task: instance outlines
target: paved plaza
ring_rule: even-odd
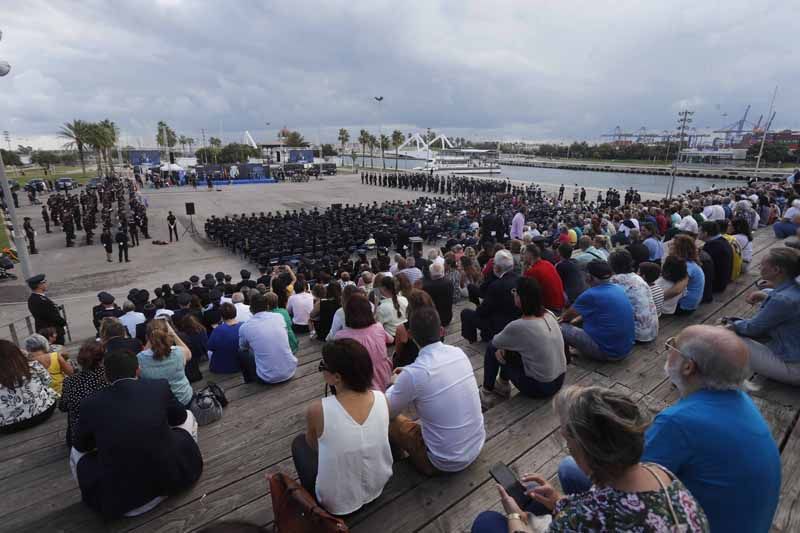
[[[26,197],[21,196],[18,216],[30,216],[37,231],[37,247],[41,253],[31,256],[34,273],[45,273],[50,283],[49,294],[55,302],[65,304],[73,339],[78,340],[94,335],[94,329],[90,319],[92,306],[97,304],[96,294],[104,290],[112,293],[120,306],[131,287],[144,288],[150,290],[166,282],[173,283],[187,279],[193,274],[222,271],[232,274],[237,280],[239,269],[246,268],[257,273],[255,264],[234,255],[206,240],[203,229],[205,220],[212,215],[220,216],[255,212],[318,207],[322,209],[332,204],[414,199],[421,193],[395,189],[362,185],[358,176],[353,174],[341,174],[303,183],[288,183],[222,186],[210,191],[204,186],[163,189],[146,189],[143,194],[148,203],[149,228],[151,239],[169,241],[166,218],[171,209],[178,219],[179,232],[183,234],[190,220],[185,214],[185,202],[195,202],[197,215],[193,218],[198,232],[194,237],[186,233],[179,242],[161,246],[141,238],[141,245],[129,250],[130,263],[116,263],[116,244],[113,263],[108,263],[96,232],[94,246],[85,246],[85,232],[76,232],[77,238],[74,248],[66,248],[64,235],[60,227],[51,226],[52,234],[46,234],[41,216],[41,206],[30,206]],[[16,267],[20,281],[0,283],[0,324],[5,324],[28,314],[26,303],[29,292],[22,279],[21,269]]]

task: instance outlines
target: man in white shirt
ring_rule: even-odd
[[[440,321],[435,308],[425,307],[415,311],[409,320],[410,334],[420,348],[416,361],[410,365],[396,369],[393,378],[393,384],[386,392],[391,418],[389,437],[391,442],[408,453],[415,468],[426,476],[442,472],[458,472],[464,470],[478,457],[485,441],[485,432],[477,383],[469,360],[462,349],[440,343]],[[400,413],[410,405],[414,406],[420,422],[415,422]]]
[[[136,326],[141,323],[145,323],[145,317],[143,313],[137,312],[136,313],[134,304],[126,299],[122,309],[124,313],[119,319],[121,323],[125,326],[131,339],[136,337]]]
[[[239,292],[235,292],[231,298],[233,304],[236,309],[237,313],[236,318],[237,322],[244,323],[251,319],[253,315],[251,311],[249,306],[244,303],[244,297],[243,293]]]
[[[720,221],[726,218],[724,209],[720,203],[721,199],[717,195],[713,199],[707,200],[707,204],[704,208],[702,213],[706,220]]]
[[[692,215],[690,210],[688,208],[684,208],[681,212],[682,217],[683,217],[678,225],[678,229],[685,232],[691,233],[697,236],[699,228],[697,222]]]
[[[266,297],[258,293],[251,298],[251,310],[254,316],[239,328],[240,363],[243,376],[245,382],[278,383],[291,379],[296,371],[297,361],[290,348],[285,321],[280,314],[267,311]]]
[[[314,306],[313,296],[308,291],[307,283],[303,280],[298,280],[295,285],[296,293],[289,297],[287,304],[287,310],[292,319],[292,327],[295,333],[309,333],[309,319]]]

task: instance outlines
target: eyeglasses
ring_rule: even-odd
[[[330,371],[325,362],[323,361],[325,360],[321,360],[318,366],[318,370],[319,372]]]
[[[693,360],[690,356],[683,352],[677,347],[676,342],[676,337],[673,336],[667,339],[664,344],[665,348],[669,350],[673,350],[677,352],[686,359]]]

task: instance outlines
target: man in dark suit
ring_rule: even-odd
[[[481,330],[482,340],[489,341],[510,322],[520,317],[520,309],[514,305],[514,299],[512,291],[516,286],[518,275],[513,272],[514,264],[513,256],[506,250],[500,250],[495,255],[493,263],[493,272],[482,285],[480,289],[483,300],[475,310],[466,309],[461,312],[462,328],[462,336],[470,342],[477,342],[477,330]]]
[[[155,507],[167,496],[188,488],[198,480],[203,470],[203,460],[196,442],[196,420],[175,398],[166,380],[138,380],[138,361],[134,353],[121,351],[109,355],[104,362],[106,377],[110,385],[83,401],[76,436],[70,456],[70,465],[81,491],[83,501],[91,508],[101,513],[105,519],[142,514]]]
[[[729,242],[721,236],[719,226],[716,221],[704,221],[701,226],[699,237],[705,243],[702,249],[710,255],[714,265],[714,273],[712,283],[712,292],[723,292],[731,280],[733,265],[733,250]]]
[[[107,317],[119,318],[125,313],[116,305],[114,296],[107,292],[103,291],[97,294],[97,296],[100,303],[92,308],[93,323],[97,332],[99,332],[100,325],[103,319]]]
[[[43,328],[52,327],[56,329],[57,335],[56,343],[62,345],[66,342],[64,337],[65,331],[66,321],[61,315],[57,306],[46,295],[48,284],[44,274],[39,274],[26,280],[32,292],[28,300],[28,309],[34,319],[36,332],[42,330]]]
[[[423,281],[423,290],[428,293],[431,297],[439,315],[442,325],[446,327],[452,320],[452,312],[454,287],[449,280],[444,278],[444,265],[441,263],[433,262],[429,268],[430,278]]]
[[[118,262],[122,262],[124,257],[125,262],[130,262],[128,255],[128,245],[129,239],[126,226],[120,226],[115,236],[115,240],[118,246]]]

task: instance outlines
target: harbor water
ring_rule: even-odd
[[[501,166],[500,174],[482,175],[476,177],[508,178],[520,181],[529,181],[556,187],[563,183],[569,191],[576,186],[603,190],[613,187],[619,190],[626,190],[631,187],[641,192],[665,195],[670,180],[670,176],[599,171],[583,171],[563,169],[510,166]],[[675,187],[676,194],[697,188],[704,190],[715,188],[740,187],[744,182],[737,180],[683,177],[677,176]],[[387,171],[395,170],[395,162],[398,169],[407,170],[423,166],[426,161],[420,160],[388,158],[388,152],[385,164]],[[356,158],[359,165],[367,168],[372,167],[377,171],[382,171],[381,159],[379,155],[375,157]],[[352,165],[352,158],[344,158],[344,165]]]

